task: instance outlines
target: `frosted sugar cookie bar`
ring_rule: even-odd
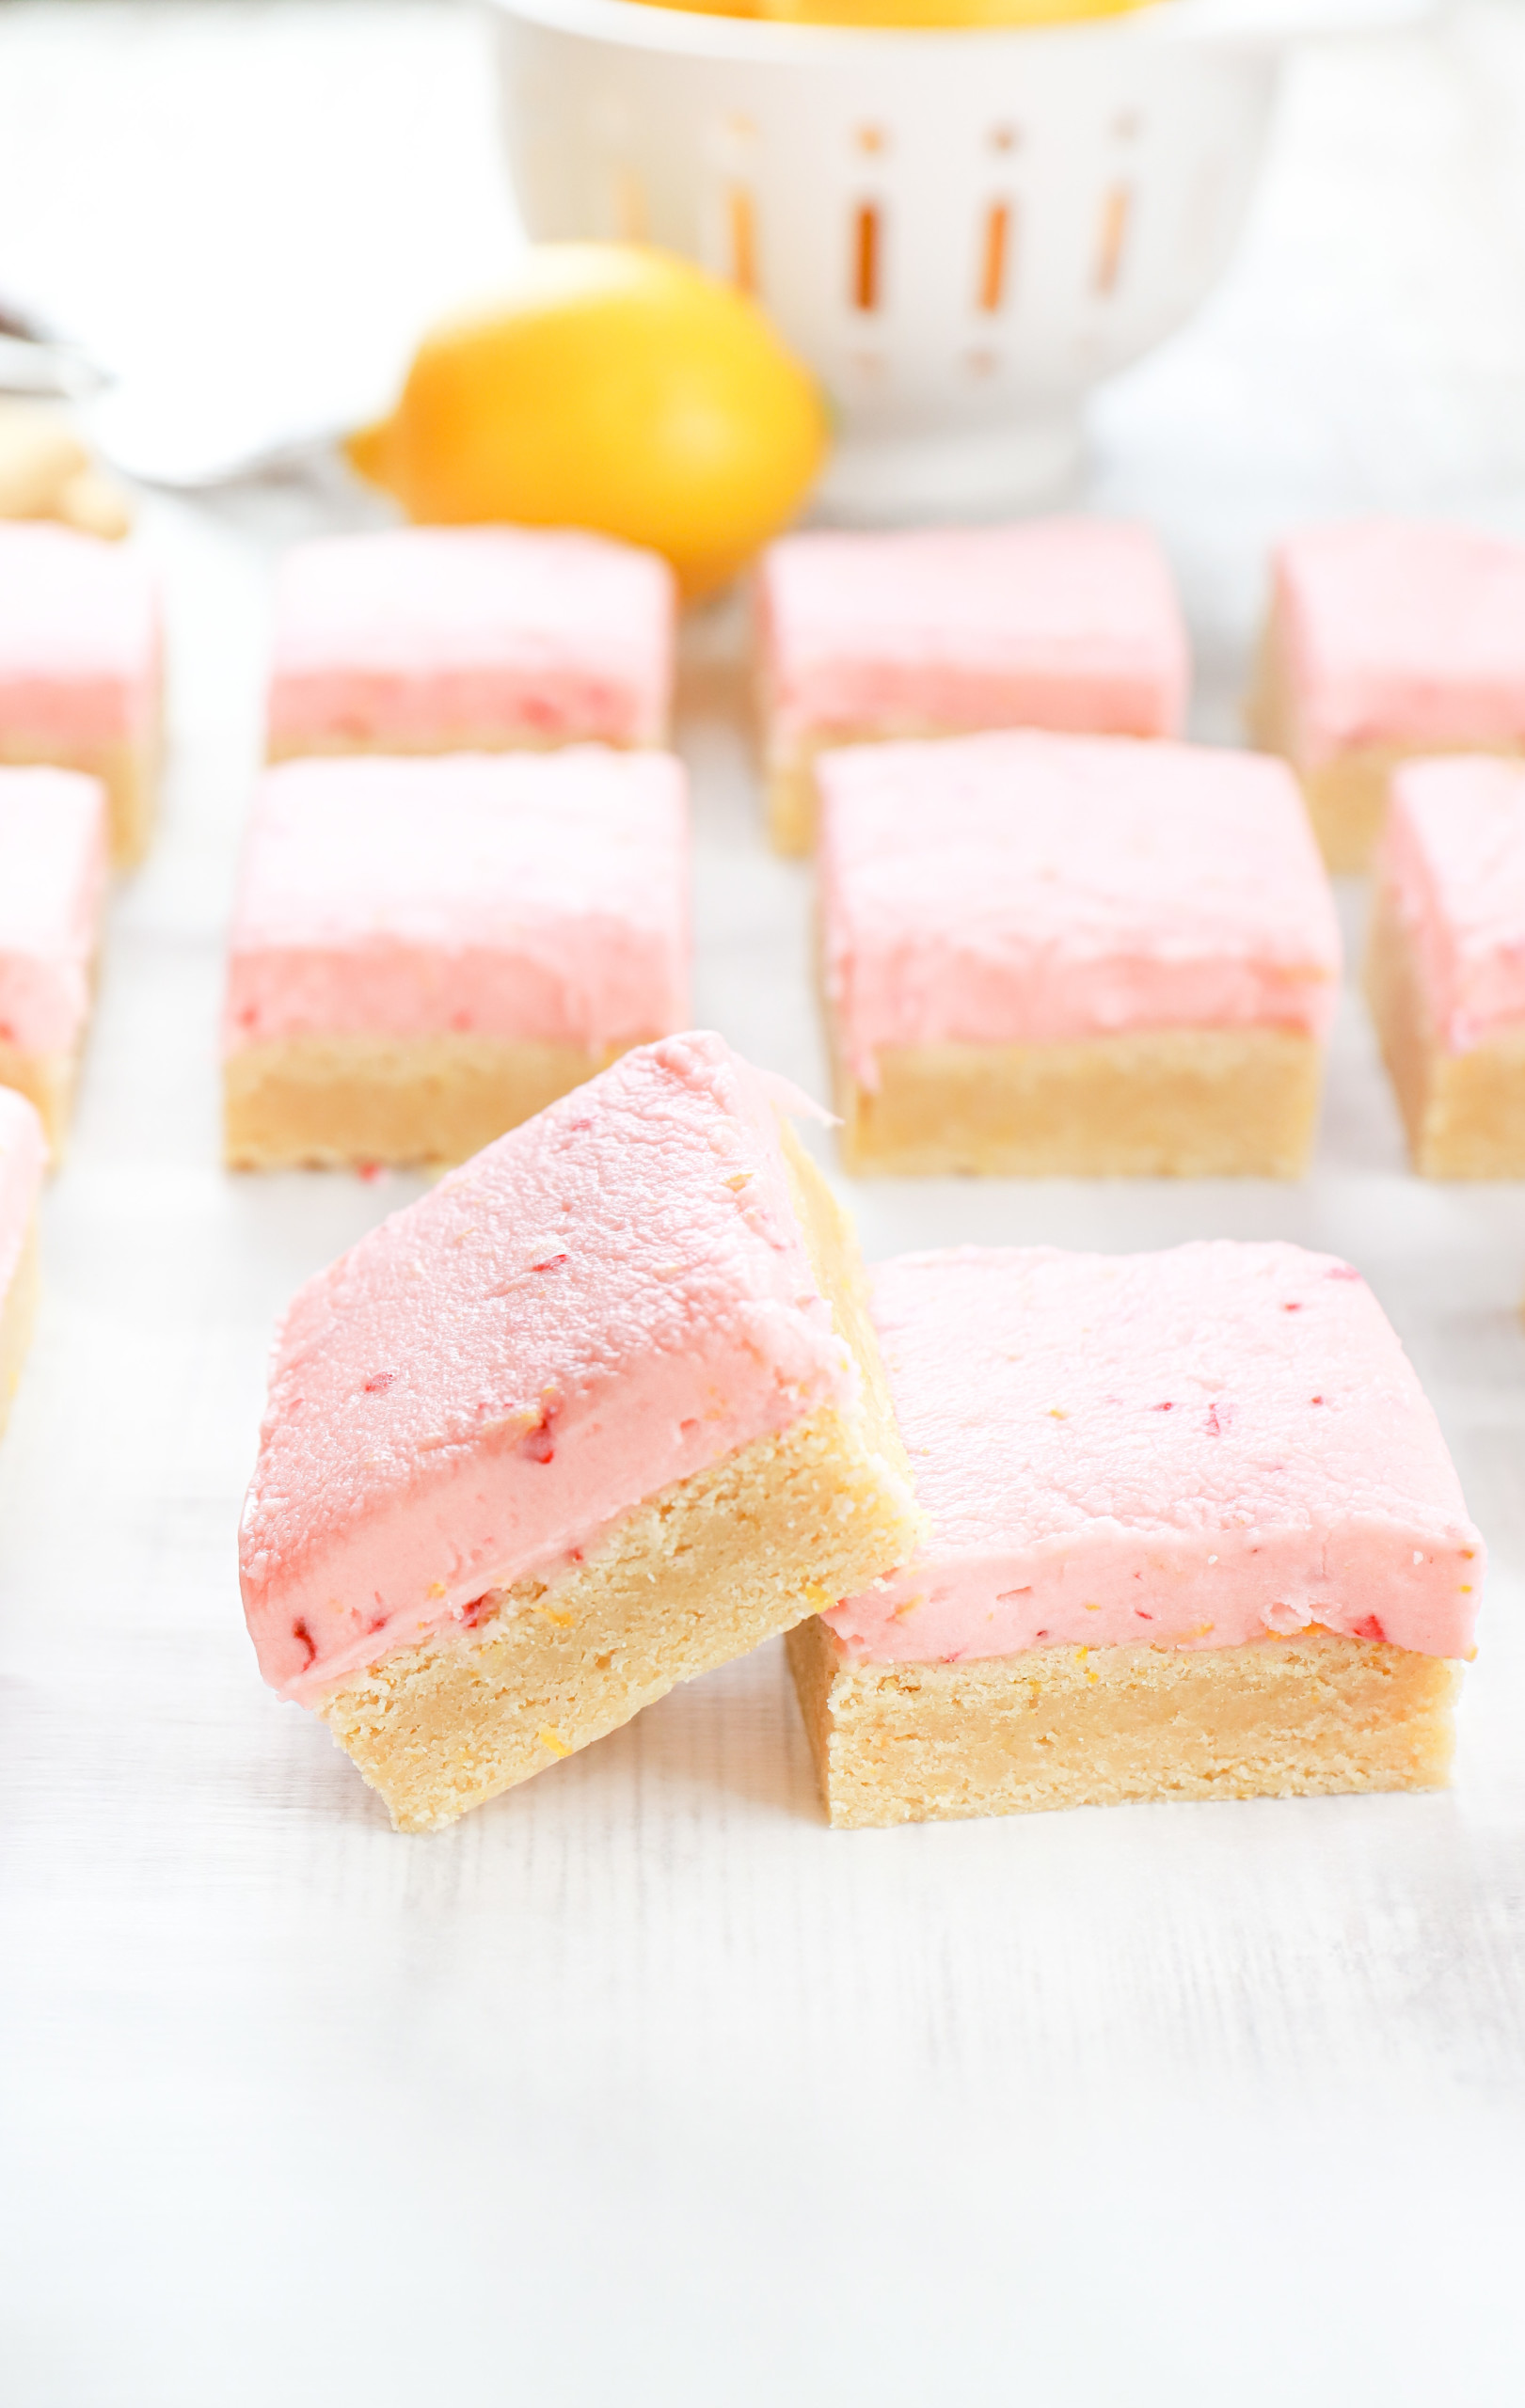
[[[625,1722],[674,1685],[739,1654],[913,1554],[922,1529],[866,1307],[852,1232],[780,1119],[776,1088],[702,1032],[641,1049],[485,1151],[377,1229],[298,1293],[281,1331],[240,1548],[245,1606],[265,1679],[318,1712],[405,1830],[435,1829]]]

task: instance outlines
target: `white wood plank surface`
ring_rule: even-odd
[[[1357,998],[1345,999],[1316,1174],[1305,1185],[903,1183],[852,1193],[869,1252],[966,1239],[1149,1246],[1201,1234],[1281,1235],[1346,1252],[1370,1274],[1435,1396],[1494,1563],[1454,1791],[1440,1797],[1153,1808],[840,1836],[820,1823],[779,1651],[766,1648],[437,1839],[400,1840],[318,1724],[262,1689],[237,1609],[234,1543],[274,1317],[295,1283],[415,1189],[407,1180],[230,1180],[215,1167],[215,1034],[223,920],[257,742],[262,614],[270,561],[292,536],[365,515],[342,489],[294,485],[145,514],[173,601],[174,746],[162,844],[115,908],[76,1141],[47,1201],[43,1317],[0,1467],[0,2397],[9,2408],[255,2408],[255,2403],[649,2403],[674,2408],[993,2400],[1040,2408],[1517,2403],[1525,2393],[1525,1194],[1414,1182]],[[388,375],[420,310],[486,274],[514,237],[497,179],[478,28],[454,8],[24,6],[0,11],[0,283],[28,281],[103,341],[152,362],[192,328],[221,358],[357,403]],[[1099,404],[1093,503],[1158,523],[1182,575],[1199,652],[1199,733],[1230,738],[1271,532],[1298,516],[1372,508],[1451,509],[1525,532],[1525,282],[1477,172],[1469,105],[1442,44],[1410,40],[1311,55],[1294,78],[1274,171],[1238,270],[1197,326]],[[809,875],[765,854],[743,732],[735,614],[716,610],[690,629],[682,742],[697,777],[699,1012],[752,1054],[822,1091],[808,963]]]

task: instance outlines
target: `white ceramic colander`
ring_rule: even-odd
[[[531,237],[649,237],[755,292],[834,403],[840,438],[820,499],[832,514],[868,519],[1025,507],[1061,491],[1076,469],[1084,393],[1177,328],[1227,262],[1254,185],[1283,52],[1295,35],[1389,24],[1423,12],[1419,0],[1169,0],[1125,16],[1039,29],[936,33],[822,28],[678,12],[622,0],[496,0],[510,167]]]

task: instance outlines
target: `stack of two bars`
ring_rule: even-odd
[[[615,1727],[676,1683],[786,1631],[832,1819],[860,1825],[1091,1802],[1426,1787],[1446,1778],[1456,1661],[1469,1652],[1482,1555],[1434,1418],[1379,1307],[1347,1265],[1286,1245],[1202,1244],[1134,1259],[959,1249],[862,1272],[850,1228],[781,1117],[801,1101],[704,1034],[637,1049],[382,1225],[297,1297],[283,1329],[241,1545],[245,1605],[266,1678],[319,1712],[405,1830],[435,1829]]]
[[[688,802],[682,767],[664,751],[673,675],[674,580],[657,557],[588,534],[509,529],[414,530],[309,543],[288,557],[278,589],[266,771],[256,798],[233,920],[224,1027],[225,1155],[237,1168],[459,1161],[600,1069],[627,1047],[681,1027],[688,1017]]]
[[[819,840],[823,976],[848,1166],[867,1172],[1296,1177],[1311,1152],[1341,957],[1332,900],[1295,779],[1285,762],[1176,742],[1189,682],[1186,638],[1164,558],[1146,531],[1085,520],[1004,528],[788,538],[772,549],[761,578],[759,635],[765,758],[775,843],[792,852]]]

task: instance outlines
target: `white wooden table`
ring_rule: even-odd
[[[415,1188],[331,1178],[232,1180],[215,1167],[215,1035],[222,924],[256,747],[264,582],[284,541],[365,514],[354,499],[298,485],[146,513],[173,602],[174,746],[163,842],[115,908],[76,1141],[47,1201],[45,1307],[1,1466],[0,2397],[8,2408],[267,2408],[267,2403],[660,2403],[660,2408],[997,2401],[1039,2408],[1518,2403],[1525,2390],[1525,1196],[1414,1182],[1357,1000],[1343,1009],[1316,1174],[1305,1184],[879,1184],[853,1194],[869,1252],[967,1239],[1144,1247],[1204,1234],[1280,1235],[1349,1253],[1372,1276],[1435,1396],[1494,1563],[1454,1792],[1432,1798],[1165,1807],[846,1836],[822,1826],[779,1652],[767,1648],[435,1840],[400,1840],[319,1725],[262,1689],[237,1609],[234,1543],[274,1318],[293,1286]],[[420,311],[486,274],[510,242],[475,25],[453,8],[31,6],[0,11],[0,284],[26,278],[101,338],[152,364],[188,340],[349,404],[388,376]],[[1237,274],[1196,327],[1099,406],[1094,502],[1154,519],[1182,575],[1200,658],[1199,732],[1230,737],[1271,532],[1295,516],[1377,507],[1448,508],[1525,532],[1525,274],[1453,43],[1311,57],[1295,76],[1275,169]],[[734,622],[716,612],[691,630],[683,743],[697,776],[699,1012],[756,1057],[822,1089],[807,971],[808,875],[766,855],[740,725]]]

